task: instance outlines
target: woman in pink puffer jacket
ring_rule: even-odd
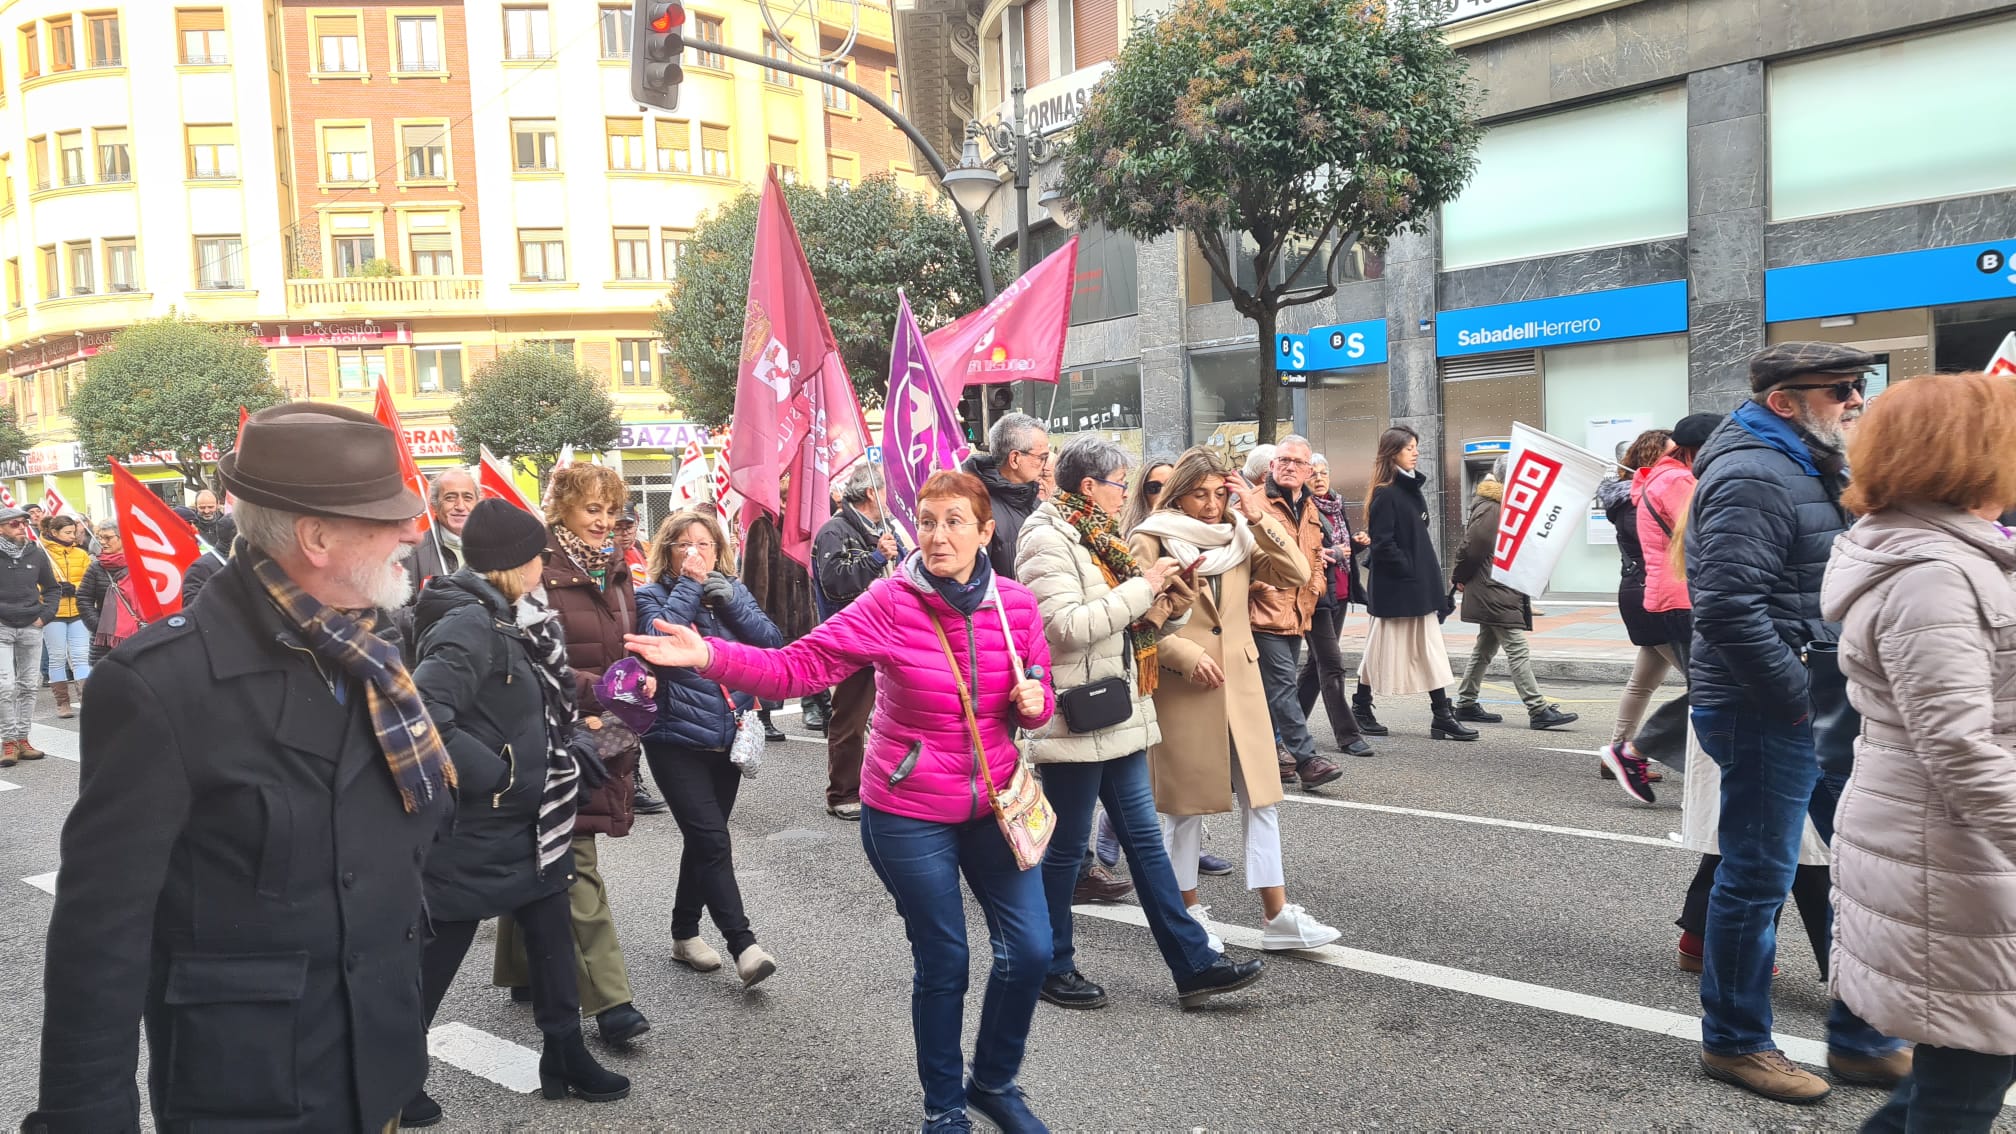
[[[655,635],[631,635],[628,646],[656,666],[689,666],[726,687],[777,701],[831,687],[865,666],[875,668],[877,697],[863,770],[861,830],[865,851],[905,920],[914,958],[913,1029],[925,1099],[925,1131],[968,1129],[968,1106],[1009,1131],[1042,1129],[1015,1080],[1053,946],[1040,871],[1021,871],[994,818],[962,705],[961,686],[970,692],[988,774],[1004,788],[1018,765],[1015,731],[1043,726],[1055,708],[1048,677],[1049,652],[1036,600],[1026,588],[995,576],[985,551],[994,529],[991,503],[983,483],[968,473],[939,472],[919,492],[918,547],[893,577],[881,580],[802,639],[775,651],[699,636],[689,627],[657,622]],[[969,968],[965,916],[959,883],[962,874],[987,915],[993,958],[969,1079],[962,1082],[962,1015]]]

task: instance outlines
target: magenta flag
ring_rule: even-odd
[[[811,570],[811,547],[818,531],[832,515],[831,488],[835,480],[866,453],[867,427],[847,371],[836,350],[831,348],[791,405],[783,432],[795,447],[785,470],[789,485],[780,524],[781,546],[785,555]]]
[[[1074,289],[1078,237],[1073,236],[1065,245],[1007,286],[989,304],[926,336],[925,342],[937,371],[954,391],[978,384],[1018,381],[1059,382]]]
[[[955,406],[937,372],[906,297],[899,293],[899,314],[892,346],[888,394],[884,410],[882,449],[886,487],[886,510],[909,546],[916,546],[917,492],[934,471],[956,468],[967,453]]]

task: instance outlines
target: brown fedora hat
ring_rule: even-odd
[[[311,402],[293,402],[265,409],[249,417],[236,448],[218,461],[219,478],[234,497],[255,504],[296,513],[399,522],[420,515],[425,501],[405,484],[395,434],[371,415],[347,407]]]

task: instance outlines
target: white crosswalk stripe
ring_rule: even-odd
[[[46,873],[25,877],[21,880],[33,887],[53,896],[56,890],[57,871],[51,871]]]
[[[429,1052],[432,1056],[469,1073],[496,1083],[515,1092],[530,1093],[539,1089],[538,1054],[529,1048],[459,1022],[434,1025],[428,1035]]]

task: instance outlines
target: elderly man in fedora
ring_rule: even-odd
[[[150,1052],[148,1090],[157,1129],[390,1131],[428,1072],[420,988],[423,858],[449,812],[454,773],[396,646],[378,633],[411,586],[404,568],[424,502],[404,485],[393,434],[368,415],[343,407],[294,402],[255,413],[218,471],[237,504],[238,546],[191,609],[148,625],[93,671],[92,694],[121,710],[88,718],[81,736],[80,793],[63,830],[56,902],[48,933],[38,1109],[23,1124],[31,1132],[139,1130],[135,1030],[142,1021]]]

